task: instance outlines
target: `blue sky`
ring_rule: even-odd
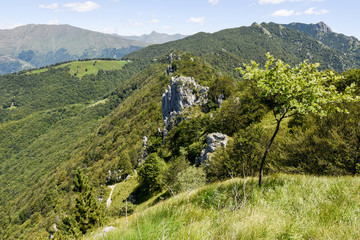
[[[360,24],[360,0],[229,0],[95,0],[10,0],[1,0],[0,7],[0,29],[7,29],[26,24],[68,24],[78,27],[108,33],[116,33],[122,35],[137,35],[149,33],[153,30],[170,34],[179,33],[189,35],[198,32],[214,32],[224,29],[250,25],[254,22],[265,22],[288,23],[294,22],[315,23],[322,21],[329,25],[333,31],[360,38],[360,28],[356,25]]]

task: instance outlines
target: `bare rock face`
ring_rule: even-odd
[[[225,134],[217,132],[216,133],[212,133],[207,135],[206,142],[207,143],[206,147],[202,150],[200,157],[199,156],[196,160],[196,164],[197,166],[204,163],[207,164],[209,163],[212,153],[213,153],[220,147],[226,147],[229,137]]]
[[[209,89],[208,87],[204,87],[196,83],[192,77],[172,77],[170,84],[165,92],[162,96],[162,105],[163,125],[164,129],[163,131],[163,135],[166,136],[168,131],[172,129],[172,127],[180,123],[184,118],[184,117],[180,115],[184,109],[189,108],[196,104],[205,104],[207,101],[207,93]]]

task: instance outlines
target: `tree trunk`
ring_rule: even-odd
[[[261,162],[259,172],[259,184],[258,182],[259,187],[261,187],[263,175],[263,169],[265,164],[265,160],[268,152],[279,130],[280,124],[285,115],[285,114],[279,119],[276,118],[277,122],[276,128],[275,131],[268,144],[261,160]]]

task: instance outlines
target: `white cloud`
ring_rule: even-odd
[[[136,27],[141,27],[143,24],[144,23],[131,19],[128,21],[131,26]]]
[[[160,20],[156,18],[151,19],[153,20],[148,21],[148,23],[154,23],[152,24],[160,23]]]
[[[293,10],[287,10],[285,9],[279,10],[270,15],[273,17],[287,17],[295,15],[298,16],[305,14],[306,15],[316,15],[327,14],[329,11],[325,9],[324,9],[317,11],[316,12],[314,7],[312,7],[303,12],[296,12]]]
[[[219,3],[219,0],[208,0],[208,3],[212,5],[217,5],[215,4]]]
[[[39,5],[40,8],[48,9],[57,10],[58,8],[58,3],[54,3],[52,4],[47,5],[43,4]]]
[[[95,10],[101,7],[97,3],[90,1],[88,1],[83,3],[77,2],[69,3],[62,5],[67,8],[68,8],[72,11],[83,12],[87,12]]]
[[[163,29],[167,31],[172,30],[172,27],[168,26],[164,26]]]
[[[276,17],[286,17],[291,16],[296,14],[294,10],[290,10],[282,9],[283,10],[279,10],[273,13],[271,16]]]
[[[305,11],[304,10],[304,14],[309,15],[318,15],[327,14],[329,11],[325,9],[319,10],[320,11],[315,11],[315,7],[311,7],[313,8],[310,8]]]
[[[280,4],[286,2],[295,2],[304,1],[302,0],[258,0],[258,3],[262,5],[269,4],[275,4],[273,5]]]
[[[4,23],[0,24],[0,29],[11,29],[21,26],[25,25],[24,24],[18,23]]]
[[[202,25],[206,24],[205,23],[205,19],[204,17],[200,17],[196,18],[197,17],[192,17],[187,21],[190,23],[196,23]]]
[[[104,28],[99,30],[100,32],[108,34],[112,34],[116,33],[116,32],[115,28],[111,27],[106,27]]]
[[[53,25],[58,25],[59,24],[59,20],[57,19],[53,19],[55,20],[50,20],[46,23],[48,24]]]

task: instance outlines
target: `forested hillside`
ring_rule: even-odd
[[[169,225],[179,226],[185,222],[186,230],[174,232],[170,239],[192,236],[199,237],[201,230],[193,232],[191,228],[203,214],[210,221],[230,211],[235,219],[242,214],[239,209],[250,211],[267,205],[266,214],[260,214],[264,219],[273,212],[289,210],[286,204],[273,205],[278,195],[292,195],[295,190],[291,186],[294,182],[299,190],[304,183],[296,177],[277,177],[276,173],[342,176],[360,174],[359,148],[360,144],[359,122],[360,110],[358,102],[360,75],[359,69],[345,69],[357,66],[352,60],[339,51],[328,48],[303,33],[275,24],[255,24],[250,27],[226,30],[213,34],[200,33],[182,40],[150,47],[127,56],[125,61],[100,61],[72,62],[46,68],[0,76],[0,237],[6,239],[47,238],[51,236],[57,239],[80,238],[98,228],[130,218],[129,230],[122,233],[129,238],[136,238],[134,230],[143,231],[152,228],[145,236],[158,239],[158,230],[138,219],[139,214],[150,212],[154,218],[147,216],[149,222],[169,220]],[[338,188],[328,188],[331,179],[313,183],[319,194],[301,195],[303,200],[293,201],[290,208],[298,209],[309,206],[314,210],[324,198],[326,202],[318,215],[297,211],[298,215],[286,215],[290,225],[281,225],[284,236],[317,237],[316,229],[329,229],[335,221],[341,221],[350,232],[347,236],[356,236],[352,214],[346,221],[338,215],[327,217],[326,208],[342,203],[356,210],[360,205],[347,199]],[[259,166],[270,139],[274,140],[268,152],[264,169],[265,179],[261,190],[252,179],[247,186],[240,180],[232,180],[238,185],[216,183],[230,178],[258,176]],[[168,198],[173,206],[194,211],[194,215],[185,215],[183,223],[171,220],[178,213],[144,210]],[[295,232],[286,231],[303,214],[307,214],[308,222],[323,219],[321,227],[305,233],[300,225]],[[223,217],[215,233],[207,228],[208,234],[229,239],[240,236],[232,233],[226,236],[220,232],[228,225]],[[264,237],[282,237],[263,227],[260,235],[247,232],[243,236]],[[260,63],[252,65],[259,77],[253,80],[242,63],[250,63],[251,59]],[[180,194],[216,182],[196,196],[187,198]],[[268,87],[259,80],[275,78],[273,72],[280,72],[279,82]],[[264,65],[268,50],[278,59],[284,59]],[[352,185],[348,177],[345,183],[337,181],[338,186]],[[300,94],[310,83],[311,92]],[[281,85],[287,81],[295,81],[297,85]],[[316,206],[310,204],[307,199],[316,199]],[[329,197],[322,190],[335,193]],[[314,61],[325,63],[318,68]],[[276,128],[276,140],[271,138]],[[168,235],[164,222],[162,230]],[[261,75],[264,68],[270,71]],[[288,93],[299,94],[295,98]],[[325,109],[321,115],[316,112]],[[244,196],[248,197],[243,206]],[[280,201],[288,201],[286,196]],[[327,68],[340,70],[335,72]]]
[[[223,71],[226,69],[231,72],[242,63],[248,63],[252,60],[263,63],[266,61],[264,53],[269,52],[280,58],[290,64],[296,64],[307,58],[313,62],[319,62],[322,69],[333,69],[339,72],[343,72],[347,69],[359,67],[359,63],[354,56],[347,55],[336,48],[330,48],[320,43],[315,39],[299,31],[285,27],[281,25],[273,23],[265,23],[259,24],[255,23],[248,27],[243,27],[223,30],[213,34],[205,33],[199,33],[180,40],[159,45],[150,46],[125,56],[126,59],[156,59],[170,51],[178,49],[195,54],[204,58],[215,66],[219,66],[219,70]]]

